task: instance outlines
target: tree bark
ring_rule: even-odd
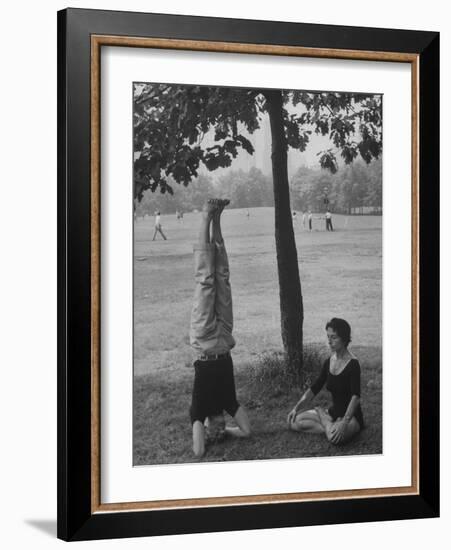
[[[303,338],[303,303],[299,273],[298,259],[292,220],[289,190],[287,160],[287,152],[288,148],[283,121],[283,105],[282,92],[276,90],[264,91],[270,120],[272,143],[272,167],[275,211],[275,236],[279,284],[281,325],[281,331],[283,344],[290,366],[300,372],[302,366]]]

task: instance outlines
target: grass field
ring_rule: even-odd
[[[254,435],[247,441],[228,440],[209,449],[203,461],[237,460],[353,454],[382,453],[382,329],[382,218],[377,216],[333,217],[335,232],[326,232],[324,220],[314,220],[314,232],[305,231],[299,218],[295,223],[295,228],[305,312],[303,339],[321,355],[327,356],[324,325],[333,315],[348,319],[353,329],[353,351],[360,360],[362,368],[362,406],[368,427],[348,446],[333,447],[321,436],[293,434],[286,430],[286,415],[299,396],[300,389],[272,387],[258,382],[258,369],[266,357],[281,350],[280,324],[276,256],[274,237],[274,213],[272,208],[254,208],[247,219],[244,210],[227,210],[223,215],[223,231],[229,255],[235,322],[234,333],[237,344],[233,353],[239,401],[248,408]],[[179,223],[174,215],[162,217],[163,230],[169,239],[164,242],[159,234],[153,242],[153,218],[135,221],[134,304],[134,464],[192,462],[189,410],[193,376],[192,355],[188,340],[189,319],[194,285],[193,273],[192,246],[197,237],[200,213],[189,213]],[[327,395],[319,395],[319,402],[326,402]]]

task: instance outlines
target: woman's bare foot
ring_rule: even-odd
[[[320,422],[324,429],[326,429],[331,425],[332,421],[331,417],[330,416],[326,410],[322,407],[318,406],[314,408],[319,418]]]

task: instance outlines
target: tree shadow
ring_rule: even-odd
[[[24,521],[27,524],[54,538],[58,537],[57,536],[57,520],[35,519],[28,519]]]

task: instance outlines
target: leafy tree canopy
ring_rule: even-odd
[[[135,197],[140,200],[145,189],[159,190],[163,193],[174,193],[168,178],[186,187],[192,179],[198,176],[201,163],[209,170],[230,166],[240,149],[252,155],[255,149],[244,133],[252,134],[259,128],[262,114],[267,111],[266,90],[160,84],[134,84],[134,175]],[[343,93],[320,93],[296,91],[283,91],[283,119],[287,146],[302,151],[307,147],[312,132],[329,136],[334,147],[318,154],[320,166],[334,173],[339,169],[336,154],[340,154],[347,165],[360,155],[367,164],[374,158],[378,158],[382,149],[381,116],[381,96]],[[214,131],[214,145],[205,146],[202,139],[210,131]]]

